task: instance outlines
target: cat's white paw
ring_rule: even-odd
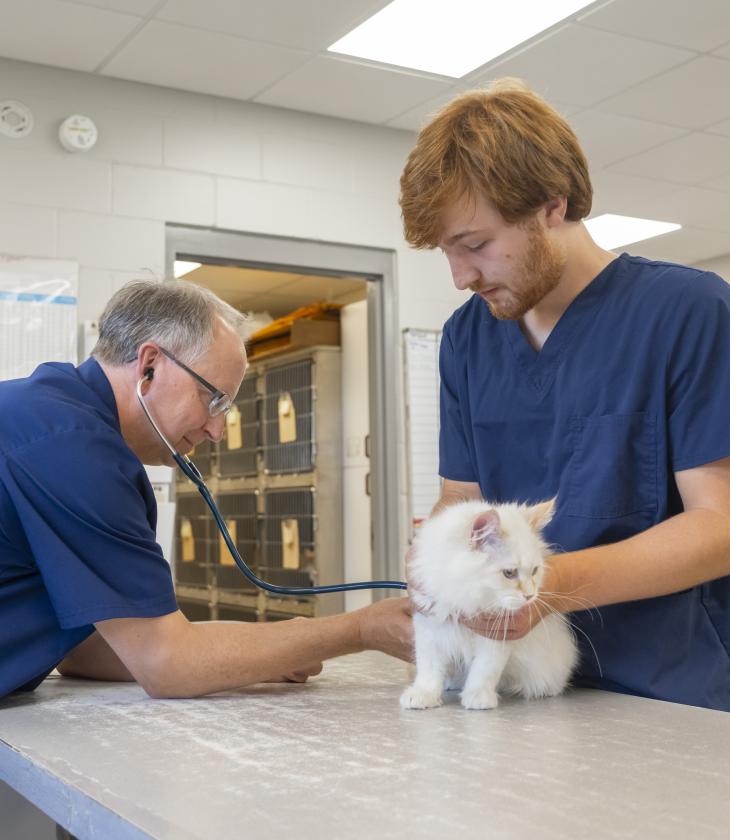
[[[442,705],[442,699],[441,692],[423,688],[412,685],[404,690],[400,698],[400,705],[406,709],[425,709],[437,707]]]
[[[461,704],[466,709],[482,710],[496,708],[499,701],[497,691],[481,688],[476,690],[471,690],[462,692],[461,697]]]

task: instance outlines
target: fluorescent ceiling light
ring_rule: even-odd
[[[680,229],[680,224],[652,220],[612,214],[604,214],[592,219],[587,220],[585,224],[592,237],[600,247],[611,250],[630,244],[648,239]]]
[[[333,52],[452,77],[459,78],[572,15],[591,4],[591,0],[512,0],[508,3],[497,4],[480,0],[395,0],[328,48]]]
[[[197,262],[174,260],[174,275],[176,279],[178,279],[200,267],[202,264]]]

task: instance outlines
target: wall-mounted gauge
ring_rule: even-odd
[[[0,101],[0,134],[15,139],[19,139],[25,137],[32,131],[34,124],[34,119],[32,113],[28,107],[19,101],[11,100]]]
[[[70,152],[87,151],[95,145],[98,137],[98,133],[95,123],[88,117],[76,114],[68,117],[61,125],[59,131],[59,139],[64,148]]]

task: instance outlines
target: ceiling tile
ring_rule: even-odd
[[[683,226],[701,228],[709,230],[730,232],[730,194],[720,191],[693,187],[689,187],[666,195],[657,201],[657,208],[663,214],[654,217],[682,224]]]
[[[235,293],[254,294],[265,289],[271,290],[279,288],[291,282],[292,278],[300,276],[282,272],[234,267],[203,264],[202,266],[187,274],[186,279],[216,290],[221,294],[227,296]]]
[[[284,47],[274,46],[173,24],[151,21],[117,54],[103,70],[103,75],[245,100],[305,61],[309,54]]]
[[[329,56],[318,56],[275,84],[261,95],[255,97],[256,101],[271,105],[363,121],[382,122],[451,87],[450,83],[409,72],[389,69]]]
[[[475,81],[471,84],[459,84],[452,87],[442,94],[427,101],[387,121],[389,127],[397,128],[414,131],[420,131],[430,120],[435,114],[442,107],[462,93],[488,87],[486,83],[480,84]],[[550,104],[561,114],[566,117],[579,113],[582,109],[578,106],[569,105],[551,100]]]
[[[660,43],[678,46],[699,51],[709,51],[730,40],[730,17],[727,0],[694,0],[690,2],[668,2],[664,0],[615,0],[594,11],[589,12],[579,18],[580,22],[605,30]]]
[[[122,12],[143,17],[147,16],[155,7],[159,5],[159,0],[64,0],[64,2]]]
[[[594,189],[594,197],[592,215],[598,215],[604,213],[612,213],[671,221],[675,220],[661,217],[662,202],[666,196],[681,189],[677,184],[661,180],[657,180],[627,175],[603,169],[592,172],[591,176]]]
[[[715,124],[707,127],[704,132],[715,134],[719,134],[725,136],[730,136],[730,119]]]
[[[185,279],[207,287],[242,310],[268,311],[274,317],[289,313],[300,306],[318,302],[340,301],[352,297],[359,299],[365,296],[366,281],[359,279],[306,275],[223,266],[204,265],[187,275]]]
[[[627,246],[626,250],[633,255],[642,256],[650,259],[689,264],[719,256],[730,252],[730,233],[725,233],[691,228],[687,227],[667,234]]]
[[[168,0],[155,18],[250,39],[301,48],[317,52],[325,49],[360,23],[388,4],[389,0],[270,0],[264,3],[259,0],[207,0],[203,3],[198,0]]]
[[[435,114],[439,110],[463,91],[457,87],[453,87],[438,96],[418,105],[387,121],[387,125],[394,128],[399,128],[418,132]]]
[[[311,299],[315,299],[319,301],[329,301],[339,296],[361,288],[364,281],[358,280],[302,275],[290,283],[278,289],[276,294],[285,297],[304,293]]]
[[[693,132],[639,154],[634,155],[609,167],[611,171],[651,178],[657,178],[689,185],[697,184],[719,174],[730,172],[730,138],[698,132]]]
[[[529,85],[548,99],[588,107],[631,86],[639,81],[660,73],[689,59],[694,54],[681,49],[659,45],[570,23],[512,57],[489,66],[486,72],[477,74],[473,81],[480,83],[503,76],[514,76],[524,79]]]
[[[140,24],[140,17],[54,0],[2,0],[2,24],[0,28],[0,55],[9,58],[79,70],[91,71]]]
[[[633,88],[601,103],[601,110],[642,118],[648,120],[691,129],[699,129],[730,117],[730,61],[707,56],[702,56],[651,79],[641,82]]]
[[[714,190],[718,190],[726,192],[730,192],[730,173],[723,175],[715,175],[707,180],[698,185],[704,188]]]
[[[593,110],[585,110],[569,119],[587,155],[591,167],[601,167],[666,142],[683,134],[683,129]]]

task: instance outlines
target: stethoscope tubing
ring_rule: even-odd
[[[227,526],[199,470],[189,458],[176,450],[163,433],[147,408],[141,388],[147,377],[143,377],[138,383],[136,390],[138,399],[145,415],[182,472],[196,487],[210,510],[229,551],[238,568],[249,581],[262,590],[284,597],[298,597],[350,591],[384,589],[407,590],[407,583],[400,581],[371,581],[341,584],[306,587],[288,587],[271,584],[259,578],[250,568],[240,554],[230,534]]]

